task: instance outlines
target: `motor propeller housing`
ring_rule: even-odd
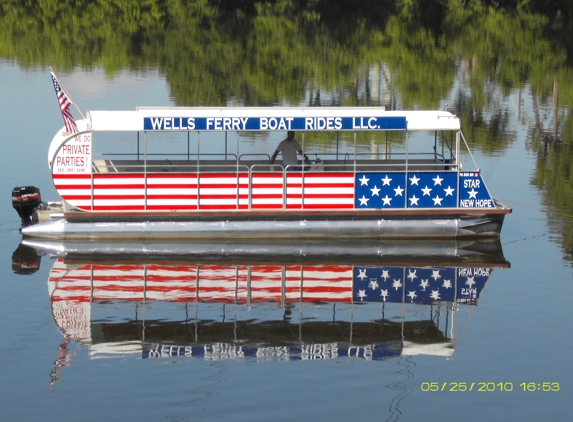
[[[38,221],[34,211],[42,201],[41,198],[41,194],[39,188],[32,186],[25,186],[21,187],[15,187],[12,191],[12,204],[20,217],[22,222],[22,226],[28,226],[37,223]]]

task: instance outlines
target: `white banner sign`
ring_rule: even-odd
[[[91,161],[92,156],[91,133],[87,133],[73,137],[62,145],[55,158],[53,164],[54,168],[53,173],[56,174],[68,173],[83,174],[91,174],[92,170]]]

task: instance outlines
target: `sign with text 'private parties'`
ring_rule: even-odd
[[[53,168],[53,174],[91,174],[92,170],[91,161],[92,163],[92,137],[91,133],[83,133],[85,134],[74,136],[65,142],[58,151],[52,164]]]

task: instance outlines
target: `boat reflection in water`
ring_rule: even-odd
[[[456,317],[462,306],[476,304],[494,269],[509,266],[498,242],[388,242],[328,245],[324,242],[301,244],[221,244],[61,243],[24,241],[27,246],[56,257],[48,282],[54,322],[65,338],[52,377],[57,382],[59,370],[70,362],[69,341],[87,346],[91,358],[132,355],[145,359],[182,356],[211,360],[240,359],[273,360],[296,360],[342,358],[381,360],[407,355],[427,354],[448,357],[454,353],[457,338]]]

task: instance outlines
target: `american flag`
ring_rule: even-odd
[[[406,272],[406,303],[429,303],[437,301],[442,301],[453,302],[455,299],[455,287],[456,283],[455,274],[455,268],[433,267],[435,268],[408,268]]]
[[[408,173],[408,208],[452,208],[457,206],[457,201],[458,175],[454,172],[422,172],[418,173]]]
[[[125,173],[115,173],[111,172],[88,175],[79,175],[66,173],[53,175],[55,186],[62,198],[79,209],[91,210],[93,197],[93,211],[157,210],[180,211],[199,210],[222,210],[249,209],[249,176],[245,173],[209,173],[198,176],[194,174],[163,173],[159,174]],[[288,175],[286,190],[283,186],[284,180],[283,174],[267,174],[254,173],[251,180],[252,190],[251,205],[253,209],[282,209],[286,191],[286,209],[348,209],[353,207],[354,195],[353,174],[324,173],[304,174],[304,196],[302,174]]]
[[[388,208],[405,208],[406,198],[406,173],[364,173],[356,175],[356,208],[373,208],[377,209]]]
[[[355,275],[355,299],[362,301],[405,303],[428,303],[442,301],[454,302],[456,293],[456,268],[435,267],[431,268],[423,267],[384,267],[382,268],[357,268]]]
[[[72,174],[68,173],[58,174],[54,173],[52,176],[55,187],[62,198],[79,209],[87,210],[91,210],[92,194],[92,176],[89,174]]]
[[[123,174],[103,173],[101,174],[95,174],[93,180],[93,196],[94,210],[98,211],[111,210],[119,211],[132,210],[145,210],[145,194],[146,190],[145,183],[145,175],[141,174]],[[148,187],[153,188],[150,182]]]
[[[202,209],[211,209],[215,210],[226,209],[244,209],[248,208],[248,180],[249,178],[247,173],[215,174],[200,174],[199,181],[199,207]]]
[[[424,304],[441,301],[465,303],[475,303],[494,269],[488,268],[419,267],[354,267],[354,290],[353,295],[355,301],[374,302],[409,303],[415,303]]]
[[[457,206],[457,172],[409,172],[408,174],[404,173],[358,173],[356,177],[356,199],[355,204],[356,208],[373,208],[377,209],[392,208],[449,208]]]
[[[74,133],[78,132],[77,126],[73,117],[70,111],[70,108],[73,103],[66,94],[60,85],[56,76],[52,71],[51,75],[54,86],[66,129],[66,131],[70,133]]]
[[[310,172],[303,174],[287,173],[287,208],[300,209],[300,208],[311,209],[352,209],[354,200],[354,175],[350,173],[318,172]]]
[[[494,269],[486,267],[466,268],[440,267],[355,267],[344,265],[293,265],[289,266],[271,265],[161,265],[157,264],[79,265],[68,266],[60,259],[54,265],[49,277],[50,295],[53,302],[67,301],[88,302],[95,300],[153,300],[171,302],[266,302],[295,301],[312,302],[316,301],[343,302],[356,301],[406,303],[429,303],[439,301],[474,303],[478,298]]]
[[[353,207],[354,197],[354,178],[352,174],[327,172],[310,172],[303,175],[303,173],[287,173],[285,186],[285,179],[282,173],[253,173],[252,182],[252,208],[260,209],[283,208],[286,193],[286,209],[347,209]]]
[[[283,266],[269,265],[243,266],[213,266],[199,266],[198,300],[202,301],[253,302],[279,302],[283,300],[290,302],[313,302],[318,300],[336,302],[346,302],[351,301],[352,289],[352,267],[347,266],[327,265]]]
[[[200,265],[162,265],[156,264],[142,265],[138,264],[96,265],[86,264],[75,266],[68,266],[61,260],[57,260],[50,274],[49,283],[52,302],[68,301],[79,302],[86,302],[106,300],[139,301],[144,299],[171,302],[266,302],[295,301],[312,302],[317,301],[350,302],[352,297],[352,267],[333,265],[294,265],[290,266],[270,265]]]
[[[354,301],[403,303],[404,294],[404,267],[399,267],[367,268],[357,267],[354,270]]]

